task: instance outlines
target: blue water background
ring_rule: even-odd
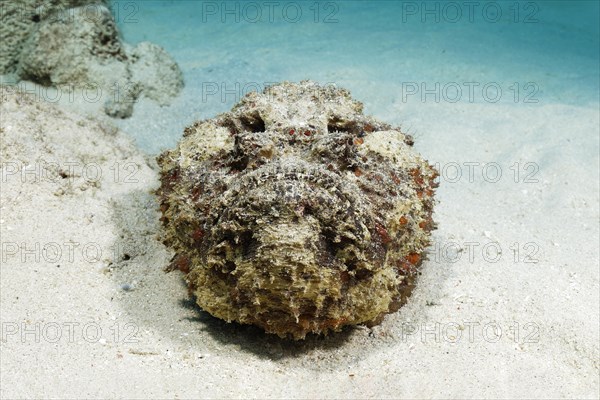
[[[146,40],[160,44],[175,58],[184,72],[186,87],[181,103],[174,108],[187,123],[228,110],[244,93],[276,81],[310,79],[325,83],[332,82],[351,90],[353,95],[365,103],[366,112],[385,117],[404,105],[408,109],[421,103],[463,103],[510,104],[520,107],[534,107],[547,104],[559,104],[598,107],[600,86],[599,53],[599,1],[488,1],[470,2],[338,1],[258,1],[252,2],[190,1],[113,1],[112,6],[125,40],[133,44]],[[168,135],[181,135],[179,130]]]

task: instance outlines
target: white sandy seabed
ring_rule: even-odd
[[[586,24],[586,15],[597,11],[538,1],[537,23],[525,24],[505,16],[498,24],[476,19],[474,23],[421,22],[420,16],[403,24],[401,5],[386,10],[353,2],[337,2],[336,23],[323,24],[324,2],[317,24],[308,3],[300,3],[306,17],[295,24],[278,17],[273,23],[222,23],[198,3],[145,2],[133,9],[138,22],[120,21],[126,39],[156,41],[173,54],[185,73],[186,89],[171,107],[160,107],[141,99],[131,119],[112,122],[97,114],[87,118],[28,97],[3,94],[0,125],[2,166],[0,232],[2,236],[0,397],[5,398],[195,398],[200,397],[341,398],[597,398],[599,394],[599,131],[597,23]],[[375,328],[357,327],[332,336],[291,344],[263,334],[258,329],[216,321],[190,303],[180,275],[162,272],[172,254],[155,238],[160,227],[152,190],[158,183],[154,157],[160,149],[174,146],[184,126],[230,108],[240,93],[227,95],[222,88],[306,78],[336,83],[349,89],[371,115],[401,126],[416,137],[416,148],[442,172],[435,218],[439,226],[416,289],[408,304]],[[504,91],[496,103],[492,94],[476,90],[469,100],[466,82],[497,85]],[[423,81],[429,89],[440,83],[439,102],[432,93],[421,99]],[[463,88],[463,95],[455,102],[454,83]],[[80,103],[66,108],[82,110]]]

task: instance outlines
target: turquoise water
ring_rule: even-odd
[[[181,126],[229,109],[245,92],[282,80],[312,79],[324,83],[332,82],[349,89],[355,97],[365,103],[366,113],[393,119],[400,108],[408,113],[424,104],[500,104],[528,107],[556,104],[597,107],[600,87],[599,54],[599,3],[595,1],[406,2],[402,1],[255,1],[226,2],[216,1],[114,1],[113,8],[125,40],[131,43],[147,40],[160,44],[172,54],[184,72],[186,87],[183,95],[170,109],[154,112],[158,119],[176,114]],[[169,137],[180,135],[179,125],[173,132],[162,132]],[[174,141],[160,141],[163,148]],[[144,137],[136,136],[144,148]]]

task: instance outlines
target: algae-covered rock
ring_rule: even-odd
[[[124,86],[130,77],[127,61],[127,56],[118,35],[118,31],[110,10],[102,5],[96,5],[92,14],[87,7],[73,7],[67,12],[59,13],[40,22],[24,44],[19,60],[17,73],[21,78],[50,85],[69,84],[95,84],[103,88],[107,88],[117,84]]]
[[[171,103],[172,98],[176,97],[183,88],[183,75],[177,64],[163,48],[150,42],[141,42],[129,52],[129,57],[131,65],[132,77],[132,81],[138,84],[142,93],[147,97],[153,99],[161,105],[167,105]]]
[[[96,6],[108,6],[108,0],[14,0],[7,1],[3,0],[0,3],[0,19],[2,23],[0,27],[1,38],[0,43],[0,74],[7,74],[14,73],[17,69],[19,57],[22,51],[23,45],[27,40],[31,33],[35,32],[42,21],[59,16],[65,16],[70,8],[85,6],[91,15],[96,11]]]
[[[412,148],[412,138],[399,130],[362,113],[362,104],[352,99],[348,91],[330,86],[322,87],[308,80],[297,84],[285,82],[268,88],[262,93],[248,93],[231,111],[188,127],[175,150],[165,152],[159,157],[162,185],[158,191],[165,229],[164,242],[175,250],[172,267],[183,271],[199,305],[209,313],[224,320],[260,326],[267,332],[300,339],[308,333],[325,333],[338,330],[346,325],[379,323],[385,314],[397,310],[409,294],[434,225],[432,218],[434,180],[438,173]]]
[[[92,102],[104,104],[104,111],[113,117],[126,118],[132,114],[134,103],[140,95],[153,99],[161,105],[168,105],[183,87],[183,76],[178,66],[166,51],[159,46],[148,42],[143,42],[134,47],[123,43],[107,0],[16,0],[1,5],[0,12],[3,24],[1,31],[7,40],[0,43],[0,74],[14,74],[20,79],[34,82],[46,86],[68,88],[69,91],[78,88],[91,89],[94,93]],[[100,94],[101,102],[96,100],[96,93]]]

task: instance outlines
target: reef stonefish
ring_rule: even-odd
[[[334,86],[321,86],[308,80],[298,83],[285,82],[266,88],[263,93],[249,92],[230,111],[186,128],[177,148],[159,155],[162,186],[158,190],[164,228],[164,242],[176,252],[171,267],[182,270],[199,307],[223,320],[256,325],[281,337],[304,338],[306,334],[336,331],[347,325],[379,323],[386,314],[397,310],[411,291],[434,225],[432,218],[437,172],[413,148],[413,139],[399,129],[363,114],[361,103],[352,99],[348,91]]]

